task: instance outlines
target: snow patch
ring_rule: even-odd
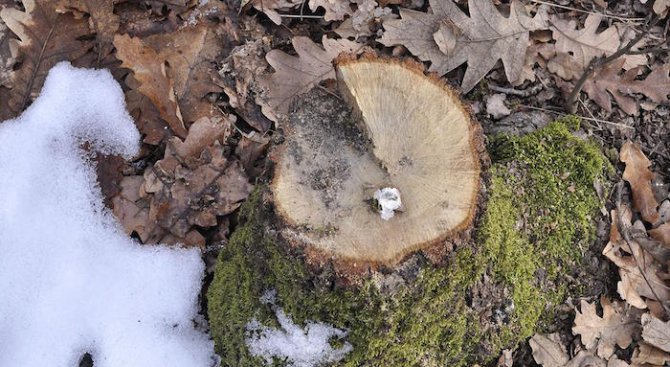
[[[194,319],[199,318],[197,301],[204,267],[198,250],[160,246],[142,246],[125,235],[114,218],[104,206],[93,166],[81,146],[88,141],[91,150],[130,157],[138,153],[140,136],[126,110],[122,91],[109,72],[79,69],[62,62],[50,71],[40,96],[20,117],[0,124],[0,311],[0,366],[42,367],[75,367],[84,353],[91,353],[96,367],[168,367],[213,366],[213,344],[206,334],[194,328]]]
[[[276,292],[268,291],[261,298],[261,302],[271,304],[275,310],[276,318],[280,325],[280,329],[264,327],[255,318],[246,325],[249,336],[246,341],[247,346],[252,355],[262,357],[271,366],[274,358],[287,361],[289,366],[298,367],[313,367],[335,362],[340,360],[354,348],[348,343],[337,349],[333,348],[329,342],[332,338],[341,339],[347,336],[347,332],[323,323],[308,322],[303,330],[290,319],[281,308],[274,306],[276,298]]]

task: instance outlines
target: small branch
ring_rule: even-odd
[[[572,7],[562,5],[548,2],[537,0],[530,0],[531,2],[557,8],[588,14],[596,14],[608,18],[619,20],[621,21],[638,22],[644,21],[647,18],[632,18],[613,15],[606,14],[601,12],[595,12],[579,9]]]
[[[645,36],[650,32],[651,28],[655,26],[660,19],[657,14],[652,19],[636,37],[629,41],[626,45],[607,57],[596,58],[592,59],[586,69],[576,83],[570,95],[566,101],[566,110],[570,113],[575,113],[577,108],[577,99],[586,81],[594,74],[596,70],[626,54]]]
[[[538,94],[544,86],[541,84],[537,84],[530,87],[524,90],[519,90],[512,88],[506,88],[498,86],[493,84],[489,84],[488,89],[498,92],[507,94],[511,95],[515,95],[523,97],[527,97]]]

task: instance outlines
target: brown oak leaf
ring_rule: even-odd
[[[114,47],[113,40],[115,34],[119,28],[120,22],[120,18],[114,12],[114,5],[117,0],[60,0],[57,6],[57,11],[62,13],[69,12],[74,12],[77,17],[77,13],[90,15],[88,21],[90,29],[96,36],[96,65],[100,65],[103,59],[111,53]]]
[[[642,339],[649,344],[666,352],[670,352],[670,322],[664,322],[648,314],[642,316],[641,322],[643,327],[642,334]]]
[[[653,177],[653,173],[649,168],[651,163],[641,150],[638,145],[628,141],[622,147],[620,151],[620,160],[626,164],[623,174],[623,179],[627,181],[631,187],[633,198],[633,206],[635,210],[639,211],[642,218],[650,224],[654,224],[658,222],[660,218],[658,211],[658,203],[654,195],[651,184]]]
[[[114,44],[117,49],[117,57],[123,61],[122,67],[131,69],[136,80],[140,83],[138,90],[152,101],[158,110],[162,119],[166,121],[174,133],[181,137],[185,137],[187,133],[174,90],[174,82],[167,76],[165,62],[159,58],[155,50],[143,43],[141,39],[131,37],[127,35],[115,35]]]
[[[610,96],[614,98],[620,108],[626,113],[630,115],[636,115],[639,111],[638,104],[635,99],[622,93],[620,90],[625,88],[633,82],[638,72],[637,68],[631,69],[620,75],[625,60],[621,58],[602,67],[590,78],[585,83],[583,89],[592,100],[610,114],[612,111],[612,104]]]
[[[468,66],[461,85],[463,91],[468,93],[501,59],[508,80],[513,84],[521,79],[527,48],[529,44],[529,32],[548,28],[546,7],[541,7],[535,17],[530,17],[521,3],[515,0],[511,3],[508,17],[503,16],[490,0],[472,0],[468,2],[469,17],[451,0],[430,0],[432,14],[412,11],[401,11],[401,19],[388,21],[384,25],[386,31],[380,41],[387,46],[401,44],[422,60],[431,62],[430,70],[442,75],[467,62]]]
[[[189,124],[203,117],[212,117],[220,115],[216,107],[206,98],[209,93],[222,93],[222,89],[215,81],[219,77],[215,67],[217,61],[221,59],[225,43],[230,41],[225,38],[231,35],[222,31],[218,32],[216,27],[204,23],[200,23],[194,27],[182,28],[175,32],[152,35],[143,39],[144,44],[157,51],[159,60],[166,60],[166,74],[174,84],[175,95],[184,121]],[[218,33],[222,33],[221,37]]]
[[[238,208],[251,192],[252,187],[239,161],[226,157],[220,141],[225,139],[230,132],[231,121],[204,117],[193,123],[185,140],[174,137],[168,142],[164,158],[144,172],[145,181],[141,189],[151,196],[149,218],[177,237],[183,237],[196,226],[203,227],[217,226],[217,216],[227,215]]]
[[[603,255],[615,264],[619,269],[620,280],[617,285],[617,291],[630,305],[639,309],[648,308],[645,298],[649,300],[663,300],[670,299],[670,289],[665,283],[661,275],[661,268],[651,255],[635,241],[625,242],[618,229],[620,219],[623,227],[629,228],[632,215],[631,211],[622,206],[618,209],[622,213],[621,217],[614,209],[611,214],[612,222],[609,242],[603,250]]]
[[[332,62],[340,53],[360,53],[365,45],[343,39],[339,40],[331,39],[324,36],[322,40],[323,48],[306,37],[294,37],[291,42],[298,56],[293,56],[279,50],[271,50],[266,56],[268,63],[275,69],[274,73],[265,76],[259,81],[266,92],[261,111],[269,118],[274,121],[278,121],[278,115],[286,114],[293,98],[308,91],[321,82],[328,79],[335,79],[335,72]]]
[[[644,80],[636,80],[630,83],[625,84],[619,88],[622,92],[629,93],[639,93],[646,96],[656,103],[668,103],[668,96],[670,93],[670,64],[665,63],[656,66]]]
[[[90,48],[90,42],[81,39],[89,33],[87,22],[82,19],[77,19],[71,14],[60,14],[55,11],[57,0],[23,0],[25,11],[7,7],[0,11],[0,17],[10,30],[20,39],[18,52],[21,63],[20,68],[15,71],[12,82],[13,87],[6,97],[0,98],[0,120],[16,116],[29,104],[41,88],[47,73],[56,63],[66,60],[73,61],[85,54]]]
[[[278,25],[282,24],[281,23],[281,16],[276,10],[287,10],[302,4],[305,0],[243,0],[240,5],[241,9],[247,5],[250,5],[259,11],[265,13],[271,21]]]
[[[581,311],[576,310],[575,323],[572,329],[574,334],[579,334],[583,343],[587,349],[592,350],[597,348],[597,355],[602,358],[608,359],[614,354],[616,345],[625,349],[631,344],[634,335],[639,332],[639,313],[631,310],[626,313],[624,305],[618,302],[613,302],[602,296],[601,303],[603,313],[602,317],[598,316],[595,302],[591,304],[584,300],[581,303]]]
[[[666,362],[670,362],[670,354],[651,345],[644,342],[640,342],[638,346],[635,350],[631,359],[632,363],[636,366],[663,366]],[[646,315],[642,315],[643,322],[643,326]],[[644,327],[643,329],[643,338],[644,336]]]
[[[532,350],[533,357],[536,362],[544,367],[562,367],[570,360],[565,346],[561,343],[560,338],[558,333],[548,334],[549,335],[536,334],[528,340]]]
[[[351,4],[349,0],[309,0],[309,6],[312,11],[316,11],[320,6],[325,10],[324,19],[326,21],[330,21],[341,20],[348,16],[352,15]]]
[[[562,55],[562,60],[558,63],[552,63],[548,65],[550,71],[555,73],[559,72],[559,76],[567,80],[578,77],[594,58],[611,55],[621,47],[623,34],[613,25],[598,33],[602,17],[598,14],[592,13],[584,20],[584,28],[578,29],[578,22],[573,19],[568,20],[562,19],[557,15],[552,15],[550,19],[557,55]],[[640,65],[640,60],[644,60],[644,55],[623,56],[625,69]],[[574,73],[562,74],[557,70],[559,64],[569,64]],[[635,47],[638,47],[646,41],[642,39]]]

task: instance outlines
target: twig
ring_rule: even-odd
[[[489,84],[488,87],[489,89],[494,91],[511,95],[515,95],[523,97],[527,97],[538,94],[544,86],[541,84],[536,84],[524,90],[519,90],[512,88],[507,88],[498,86],[493,84]]]
[[[577,106],[576,101],[585,83],[595,72],[599,68],[613,61],[627,53],[646,35],[650,32],[651,28],[657,24],[660,19],[658,15],[654,15],[652,19],[636,37],[629,41],[626,45],[607,57],[595,58],[590,61],[589,64],[576,83],[571,93],[566,102],[566,110],[571,113],[575,113]]]
[[[630,229],[628,225],[624,223],[622,210],[618,209],[621,207],[623,187],[623,181],[619,181],[616,186],[617,192],[616,202],[617,210],[617,227],[620,233],[627,245],[639,271],[656,300],[660,303],[664,310],[666,315],[670,315],[670,309],[659,296],[652,285],[640,263],[640,262],[631,245],[632,239],[630,233]]]
[[[312,15],[299,15],[283,14],[279,14],[280,17],[285,18],[303,18],[316,19],[320,19],[324,18],[324,16]]]
[[[555,114],[561,116],[575,115],[576,116],[583,120],[590,121],[607,124],[615,126],[622,128],[630,129],[634,129],[634,127],[618,123],[612,122],[605,120],[595,118],[591,118],[584,116],[574,114],[570,114],[562,112],[555,110],[543,108],[527,105],[520,104],[519,107]]]
[[[595,14],[600,15],[604,17],[618,20],[622,21],[639,22],[643,21],[647,18],[633,18],[611,15],[599,12],[595,12],[579,9],[572,7],[562,5],[548,2],[537,0],[530,0],[531,2],[557,8],[588,14]]]

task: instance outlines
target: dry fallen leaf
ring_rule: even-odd
[[[622,226],[629,228],[632,215],[631,211],[620,208],[623,212],[620,218],[616,211],[612,210],[612,228],[610,232],[610,241],[603,251],[603,255],[619,267],[620,280],[617,285],[617,289],[622,298],[632,306],[641,309],[648,308],[644,298],[655,300],[661,300],[670,299],[670,290],[659,275],[660,267],[649,253],[642,248],[636,241],[626,242],[621,236],[617,228],[619,219],[623,221]]]
[[[220,142],[228,136],[231,124],[230,120],[215,120],[204,117],[193,123],[186,138],[183,142],[178,138],[173,138],[168,142],[164,158],[151,167],[147,168],[144,174],[145,181],[141,190],[151,196],[149,218],[177,237],[185,237],[195,226],[204,227],[212,227],[217,225],[217,216],[226,215],[237,209],[250,193],[252,188],[239,162],[224,155],[224,149]]]
[[[640,342],[633,354],[632,359],[633,364],[637,366],[646,365],[659,366],[663,366],[666,362],[670,362],[670,354],[659,349],[644,342]],[[643,315],[643,319],[644,319],[646,315]],[[643,331],[644,334],[644,328]]]
[[[648,233],[652,238],[662,243],[664,247],[670,249],[670,223],[664,223],[656,228],[649,230]]]
[[[297,6],[303,3],[305,0],[242,0],[240,7],[242,8],[249,4],[259,11],[265,13],[271,21],[278,25],[282,24],[281,23],[281,16],[276,10],[286,10]]]
[[[272,75],[262,77],[260,82],[266,91],[266,97],[262,109],[263,113],[273,121],[277,121],[280,114],[286,114],[293,98],[308,91],[322,81],[329,79],[335,79],[335,71],[331,62],[341,53],[360,53],[364,45],[343,39],[339,40],[330,39],[324,36],[322,40],[323,49],[306,37],[294,37],[291,42],[298,56],[289,55],[279,50],[272,50],[266,56],[267,61],[276,70]]]
[[[549,335],[536,334],[528,340],[532,350],[533,357],[536,362],[544,367],[562,367],[569,361],[569,357],[566,348],[561,342],[558,333],[548,334]]]
[[[660,218],[658,211],[658,203],[654,196],[651,185],[653,174],[649,167],[651,163],[641,150],[638,145],[628,141],[622,147],[620,151],[620,160],[626,164],[622,178],[630,184],[633,196],[633,205],[635,210],[640,212],[640,214],[644,220],[651,224],[657,223]]]
[[[328,22],[331,21],[340,20],[344,19],[345,16],[349,16],[353,13],[351,7],[349,0],[308,0],[309,8],[313,11],[317,11],[318,8],[321,7],[325,10],[324,20]]]
[[[653,12],[657,14],[663,18],[667,15],[668,10],[670,7],[670,0],[655,0],[653,6]]]
[[[556,49],[557,55],[563,55],[564,59],[563,63],[570,63],[572,67],[582,71],[586,68],[593,58],[609,55],[617,51],[621,44],[620,34],[615,26],[611,26],[598,33],[598,30],[603,16],[594,13],[589,15],[585,20],[584,28],[577,29],[578,23],[575,19],[568,20],[562,19],[558,16],[554,15],[549,19],[552,26],[553,36],[556,41]],[[560,76],[568,80],[576,75],[565,74]],[[556,65],[550,65],[549,70],[556,73]],[[625,60],[629,57],[621,56]]]
[[[225,34],[219,36],[219,29],[204,23],[192,27],[182,28],[175,32],[157,34],[143,39],[144,44],[157,51],[159,60],[165,60],[167,64],[166,74],[174,84],[174,89],[177,100],[184,122],[189,124],[203,117],[212,117],[220,115],[217,109],[206,97],[211,93],[219,93],[224,90],[214,82],[219,77],[215,67],[217,62],[221,59],[227,36],[235,37],[235,35]]]
[[[602,317],[598,316],[596,309],[596,302],[590,304],[583,299],[581,303],[581,311],[577,310],[573,328],[572,329],[575,335],[579,334],[583,343],[587,349],[592,350],[597,347],[597,355],[602,358],[609,359],[614,353],[616,345],[624,349],[628,347],[633,339],[633,335],[639,332],[639,313],[632,311],[625,312],[623,305],[617,301],[613,302],[602,296],[601,303],[603,313]]]
[[[92,33],[96,34],[96,65],[100,65],[101,61],[112,52],[114,35],[119,28],[120,21],[119,17],[113,11],[114,5],[117,0],[59,0],[57,7],[57,11],[62,13],[70,11],[74,12],[91,14],[88,22]]]
[[[610,95],[614,98],[620,108],[626,113],[630,115],[636,115],[639,111],[638,105],[635,99],[629,96],[623,94],[620,90],[625,88],[633,82],[637,74],[638,69],[631,69],[620,75],[625,60],[621,58],[602,67],[590,78],[585,83],[583,89],[593,101],[610,114],[612,111],[612,105]]]
[[[641,320],[643,329],[642,332],[642,339],[649,344],[666,352],[670,352],[670,322],[664,322],[648,314],[643,315]]]
[[[117,57],[123,61],[122,67],[131,69],[135,78],[140,84],[138,90],[152,101],[158,110],[162,119],[166,121],[174,133],[181,137],[185,137],[187,133],[177,101],[174,89],[174,82],[166,76],[165,61],[160,59],[154,49],[145,45],[141,39],[131,37],[127,35],[115,35],[114,44],[117,49]]]
[[[0,17],[9,29],[20,39],[19,48],[21,67],[15,71],[13,78],[13,87],[7,96],[0,99],[0,120],[17,116],[31,101],[41,88],[47,73],[56,63],[66,60],[72,61],[87,53],[90,47],[90,41],[80,40],[89,33],[88,23],[83,19],[77,19],[71,14],[60,14],[55,11],[56,0],[46,0],[38,2],[34,0],[23,0],[24,11],[12,8],[5,8],[0,11]]]
[[[670,64],[661,64],[656,66],[644,80],[636,80],[630,83],[625,84],[619,88],[622,92],[631,93],[638,93],[643,94],[656,103],[668,103],[668,96],[670,93],[670,79],[669,75],[670,71]]]
[[[521,79],[527,49],[529,42],[529,32],[548,28],[546,8],[542,6],[534,18],[529,17],[524,7],[519,1],[513,1],[510,6],[510,14],[507,18],[501,14],[490,0],[470,0],[468,6],[470,17],[461,11],[457,4],[451,0],[430,0],[432,14],[406,10],[401,10],[401,19],[388,21],[384,25],[386,31],[380,41],[387,46],[401,44],[408,48],[414,55],[425,61],[431,61],[430,70],[442,75],[467,62],[468,67],[462,82],[462,90],[468,93],[501,59],[508,80],[513,84]]]

